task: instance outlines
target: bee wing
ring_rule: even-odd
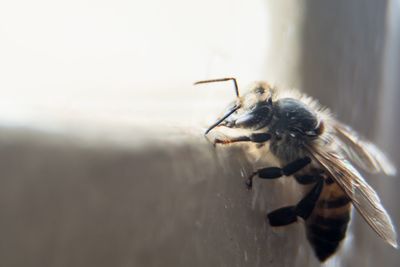
[[[352,203],[365,220],[379,236],[395,248],[397,248],[397,238],[395,230],[390,218],[384,207],[383,207],[377,194],[372,187],[370,187],[357,170],[347,160],[335,153],[322,151],[319,149],[308,147],[309,151],[314,158],[330,175],[344,191],[352,201]]]
[[[341,149],[348,158],[360,167],[365,170],[371,173],[383,172],[388,175],[396,175],[396,169],[394,166],[382,151],[375,145],[363,139],[353,130],[350,127],[339,122],[336,122],[334,126],[337,133],[337,137],[340,139],[342,144]]]

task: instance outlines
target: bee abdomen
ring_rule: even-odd
[[[320,261],[324,261],[336,251],[340,243],[344,238],[346,233],[347,227],[349,220],[349,211],[347,214],[343,214],[343,216],[339,217],[332,218],[328,217],[316,216],[312,222],[307,225],[307,236],[317,256]]]
[[[335,190],[335,195],[330,194],[330,198],[324,198],[322,193],[321,197],[318,201],[312,215],[306,222],[306,227],[307,237],[313,248],[316,255],[320,261],[324,261],[337,250],[341,242],[345,237],[347,228],[350,218],[351,205],[350,200],[346,195],[342,194]],[[333,183],[331,187],[335,187],[337,185]],[[324,189],[327,189],[331,186],[328,186]],[[331,190],[323,190],[326,192]]]

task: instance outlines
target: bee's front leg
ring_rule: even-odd
[[[214,144],[229,144],[239,142],[248,142],[261,143],[269,141],[271,137],[271,135],[267,133],[255,133],[248,136],[227,137],[225,138],[215,138],[214,140]]]

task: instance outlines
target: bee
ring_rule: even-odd
[[[279,160],[279,167],[268,167],[255,170],[245,182],[250,190],[254,177],[269,179],[291,176],[301,185],[307,185],[311,188],[296,205],[283,207],[266,214],[271,226],[284,226],[295,222],[300,218],[304,220],[307,237],[317,258],[322,262],[334,254],[345,237],[353,205],[363,218],[381,238],[393,247],[397,248],[397,239],[396,232],[389,216],[373,188],[369,186],[360,173],[354,166],[355,165],[371,173],[383,172],[387,175],[396,175],[396,169],[383,153],[373,144],[362,138],[348,126],[335,119],[328,109],[322,107],[312,98],[293,90],[279,90],[264,82],[256,82],[245,95],[240,96],[235,77],[195,82],[195,84],[228,81],[233,81],[237,99],[231,103],[221,117],[206,130],[205,135],[215,128],[245,129],[248,134],[232,137],[214,138],[214,144],[230,144],[238,142],[258,143],[258,149],[263,149],[262,144],[269,144],[269,151]]]

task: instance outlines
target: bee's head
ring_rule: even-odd
[[[201,83],[222,81],[233,80],[235,86],[237,98],[228,106],[221,117],[212,125],[207,129],[206,134],[214,128],[218,126],[223,126],[231,128],[239,128],[253,130],[257,130],[268,126],[272,118],[273,114],[272,89],[270,85],[264,82],[259,82],[255,83],[250,87],[249,91],[242,96],[239,95],[237,84],[235,78],[225,78],[223,79],[211,80],[198,82],[195,84]]]

